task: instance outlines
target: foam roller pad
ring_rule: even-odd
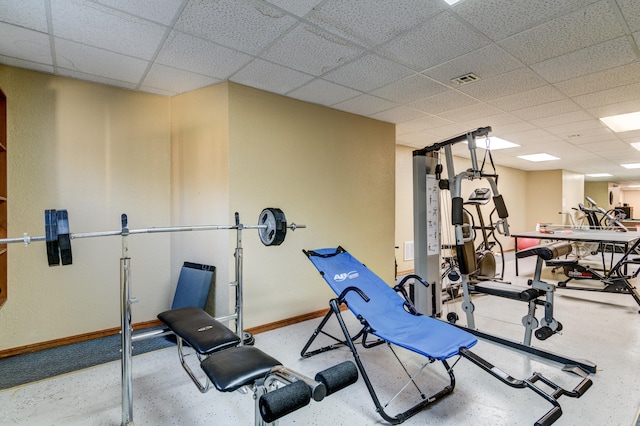
[[[346,361],[341,363],[320,372],[315,375],[315,380],[325,385],[328,396],[358,381],[358,371],[354,363],[350,361]]]
[[[270,423],[305,406],[309,404],[311,399],[311,391],[308,385],[302,381],[297,381],[293,383],[261,396],[259,400],[259,408],[262,419],[266,422]]]

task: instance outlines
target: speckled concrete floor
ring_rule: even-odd
[[[556,318],[564,324],[563,333],[543,342],[534,342],[535,346],[575,358],[587,359],[599,365],[597,373],[592,375],[593,387],[580,399],[560,397],[563,415],[555,425],[635,425],[640,399],[640,318],[637,304],[627,295],[558,290],[556,300]],[[250,394],[210,392],[201,395],[180,367],[175,349],[169,348],[134,357],[133,365],[134,421],[136,425],[249,425],[254,423],[254,405]],[[26,385],[0,391],[0,425],[118,425],[122,420],[120,364],[115,362]],[[550,408],[550,404],[529,390],[509,388],[463,358],[455,365],[456,387],[454,393],[403,423],[409,425],[531,425]],[[368,425],[385,423],[377,413],[362,379],[357,383],[319,403],[314,403],[280,420],[280,425]],[[318,371],[352,358],[350,352],[343,349],[321,354],[309,359],[300,359],[300,351],[320,320],[312,320],[256,335],[256,346],[280,360],[286,366],[309,376]],[[561,371],[561,365],[481,340],[472,350],[516,378],[526,378],[533,371],[541,372],[570,389],[581,380],[577,375]],[[520,321],[526,312],[523,304],[481,295],[475,298],[476,322],[479,329],[516,340],[522,339],[523,329]],[[359,351],[383,402],[393,395],[404,373],[395,366],[393,356],[385,347]],[[428,367],[420,382],[426,391],[443,385],[445,374],[437,363]],[[520,263],[520,277],[512,279],[514,283],[521,282],[533,272],[533,264],[526,259]],[[422,358],[404,350],[398,354],[413,368],[420,364]],[[388,411],[393,414],[405,409],[409,396],[395,399]],[[443,312],[456,310],[465,321],[458,303],[444,305]],[[512,263],[507,261],[507,272],[514,270]],[[546,270],[545,278],[550,280],[554,277]],[[356,320],[348,320],[355,328]]]

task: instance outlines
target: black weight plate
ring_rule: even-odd
[[[62,265],[67,265],[72,264],[72,256],[70,236],[67,210],[57,210],[57,221],[58,243]]]
[[[262,243],[267,246],[276,245],[280,245],[285,239],[287,227],[286,218],[282,210],[275,208],[265,208],[261,213],[259,217],[258,225],[264,225],[267,227],[258,229],[259,236]]]
[[[49,266],[55,266],[60,264],[57,228],[57,214],[55,209],[48,209],[44,211],[45,227],[45,237],[48,262]]]

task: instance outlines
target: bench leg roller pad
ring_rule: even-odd
[[[328,396],[358,381],[358,371],[354,363],[350,361],[346,361],[342,363],[317,373],[315,377],[316,381],[325,385]]]
[[[261,417],[265,422],[270,423],[309,404],[311,399],[311,391],[308,385],[302,381],[298,381],[262,395],[259,400],[259,408]]]

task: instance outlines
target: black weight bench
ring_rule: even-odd
[[[161,312],[157,317],[176,335],[179,356],[181,364],[191,379],[202,393],[208,392],[212,383],[216,389],[222,392],[244,391],[248,389],[253,392],[255,403],[255,425],[274,424],[280,418],[309,404],[312,398],[316,401],[322,401],[324,397],[336,392],[357,381],[358,373],[354,364],[349,361],[334,366],[319,373],[312,379],[286,368],[277,360],[254,346],[240,345],[241,339],[234,333],[203,310],[195,307],[185,307]],[[204,385],[197,377],[185,361],[184,342],[191,346],[196,353],[202,369],[207,376]]]

